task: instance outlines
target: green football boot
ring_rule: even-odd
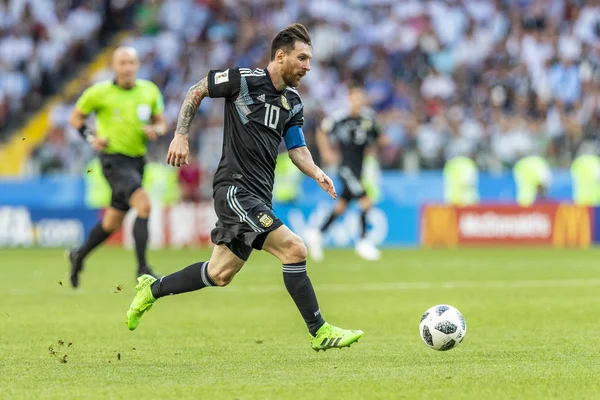
[[[321,350],[325,351],[332,348],[338,348],[349,347],[356,342],[362,337],[363,333],[361,330],[347,330],[336,327],[327,323],[325,323],[316,333],[314,337],[309,334],[312,348],[317,352]]]
[[[145,274],[137,278],[138,283],[136,286],[136,294],[127,312],[127,319],[126,323],[129,330],[135,330],[140,322],[141,318],[145,312],[150,310],[153,304],[157,300],[152,296],[151,286],[157,279],[150,275]]]

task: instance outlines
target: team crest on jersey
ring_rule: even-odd
[[[263,227],[267,228],[271,226],[272,225],[274,221],[272,217],[267,214],[259,214],[259,221]]]
[[[230,81],[228,75],[229,71],[228,69],[223,72],[215,74],[214,78],[215,82],[215,86],[217,84],[219,84]]]
[[[288,112],[291,108],[285,96],[283,95],[282,94],[281,101],[282,105]]]

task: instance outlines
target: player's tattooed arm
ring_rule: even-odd
[[[203,99],[209,95],[208,90],[208,81],[206,77],[189,88],[187,94],[180,111],[176,128],[175,133],[176,134],[187,136],[193,119]]]

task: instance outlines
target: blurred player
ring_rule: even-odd
[[[127,313],[127,325],[130,330],[136,329],[144,312],[150,309],[156,300],[164,296],[194,291],[210,286],[224,286],[229,284],[248,259],[253,249],[266,250],[282,262],[284,283],[307,325],[312,348],[318,351],[349,346],[362,336],[362,331],[344,330],[326,323],[321,314],[315,293],[306,269],[307,250],[301,239],[279,220],[272,210],[272,194],[278,146],[283,138],[292,161],[300,170],[318,182],[319,186],[335,199],[336,193],[331,179],[315,165],[305,143],[301,127],[303,123],[303,103],[296,89],[302,78],[310,70],[311,40],[304,26],[296,23],[279,32],[271,43],[270,61],[266,69],[233,68],[209,71],[208,76],[190,88],[181,109],[175,135],[168,152],[167,163],[180,167],[188,162],[188,129],[204,97],[225,98],[225,120],[222,156],[213,181],[213,194],[218,221],[210,236],[215,246],[209,261],[195,263],[186,268],[157,280],[148,274],[138,278],[137,293]]]
[[[381,133],[381,129],[366,108],[366,95],[362,87],[354,84],[349,87],[349,111],[324,119],[317,134],[317,145],[325,163],[330,164],[335,160],[328,140],[339,145],[341,156],[341,161],[338,172],[344,186],[341,196],[329,217],[319,230],[309,229],[305,234],[311,257],[316,261],[321,261],[324,257],[322,246],[322,235],[340,215],[345,212],[350,201],[358,199],[361,212],[361,237],[356,244],[356,251],[363,258],[367,260],[377,260],[381,257],[379,250],[366,237],[367,214],[372,207],[372,203],[361,183],[361,179],[365,154],[370,145],[375,143],[381,146],[385,145],[386,136]]]
[[[139,65],[138,57],[135,49],[128,47],[120,47],[113,53],[112,66],[115,72],[115,80],[97,83],[86,90],[76,103],[69,121],[100,155],[102,171],[112,190],[112,197],[110,206],[106,211],[101,222],[94,227],[83,245],[68,254],[71,266],[70,277],[73,288],[79,287],[79,276],[84,267],[83,262],[88,254],[107,239],[113,232],[120,228],[127,211],[132,207],[137,210],[137,218],[133,227],[133,233],[138,264],[137,277],[146,274],[154,275],[146,260],[146,251],[148,239],[148,220],[150,213],[150,201],[147,193],[142,187],[146,148],[148,140],[155,140],[166,132],[166,124],[163,115],[163,101],[160,91],[154,83],[136,78]],[[96,135],[93,134],[86,124],[86,118],[92,113],[96,115]]]

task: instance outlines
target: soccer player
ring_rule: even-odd
[[[311,40],[306,28],[299,24],[293,24],[279,32],[271,42],[270,61],[266,69],[232,68],[221,70],[211,70],[206,77],[190,88],[181,109],[175,134],[167,155],[167,163],[178,167],[188,162],[188,135],[191,123],[204,97],[225,98],[225,121],[222,157],[213,182],[213,195],[218,221],[210,236],[215,246],[209,261],[198,262],[158,280],[148,274],[138,278],[137,292],[127,313],[127,325],[130,330],[136,329],[144,312],[150,309],[155,301],[165,296],[198,290],[211,286],[226,286],[243,266],[254,249],[268,251],[282,262],[284,283],[307,325],[312,348],[317,351],[350,346],[362,336],[363,331],[341,329],[324,321],[306,267],[307,250],[302,240],[278,219],[272,210],[272,192],[278,147],[283,137],[293,163],[304,173],[317,181],[320,187],[335,199],[336,193],[331,179],[314,164],[312,157],[306,146],[301,127],[303,123],[303,103],[296,89],[302,78],[310,70]]]
[[[166,125],[163,113],[164,106],[161,93],[154,83],[137,78],[139,63],[136,51],[130,47],[120,47],[113,53],[112,64],[115,74],[114,80],[97,83],[86,90],[78,100],[70,116],[69,121],[100,155],[102,171],[112,190],[111,204],[104,214],[102,221],[93,228],[84,244],[69,253],[71,285],[76,289],[79,285],[79,276],[84,266],[83,262],[89,253],[102,243],[121,226],[127,211],[132,207],[136,209],[137,215],[133,228],[133,234],[138,264],[137,277],[145,274],[154,275],[146,260],[146,251],[148,239],[148,221],[151,205],[148,195],[142,186],[147,142],[155,140],[166,132]],[[97,130],[95,136],[86,124],[86,119],[91,113],[95,113]]]
[[[344,186],[341,197],[338,201],[329,217],[319,230],[309,229],[305,234],[309,251],[312,259],[316,261],[322,261],[324,257],[322,246],[322,235],[338,217],[345,212],[350,201],[358,199],[361,210],[361,238],[356,244],[356,251],[363,258],[367,260],[379,260],[380,252],[371,242],[366,239],[366,227],[367,215],[372,206],[372,202],[365,192],[360,180],[362,175],[364,155],[370,145],[376,143],[380,146],[385,146],[387,136],[381,134],[381,129],[366,108],[366,96],[362,87],[353,83],[348,89],[349,105],[349,112],[339,113],[322,121],[321,127],[317,133],[317,145],[325,163],[330,164],[334,158],[329,143],[329,139],[340,146],[341,159],[339,174]]]

